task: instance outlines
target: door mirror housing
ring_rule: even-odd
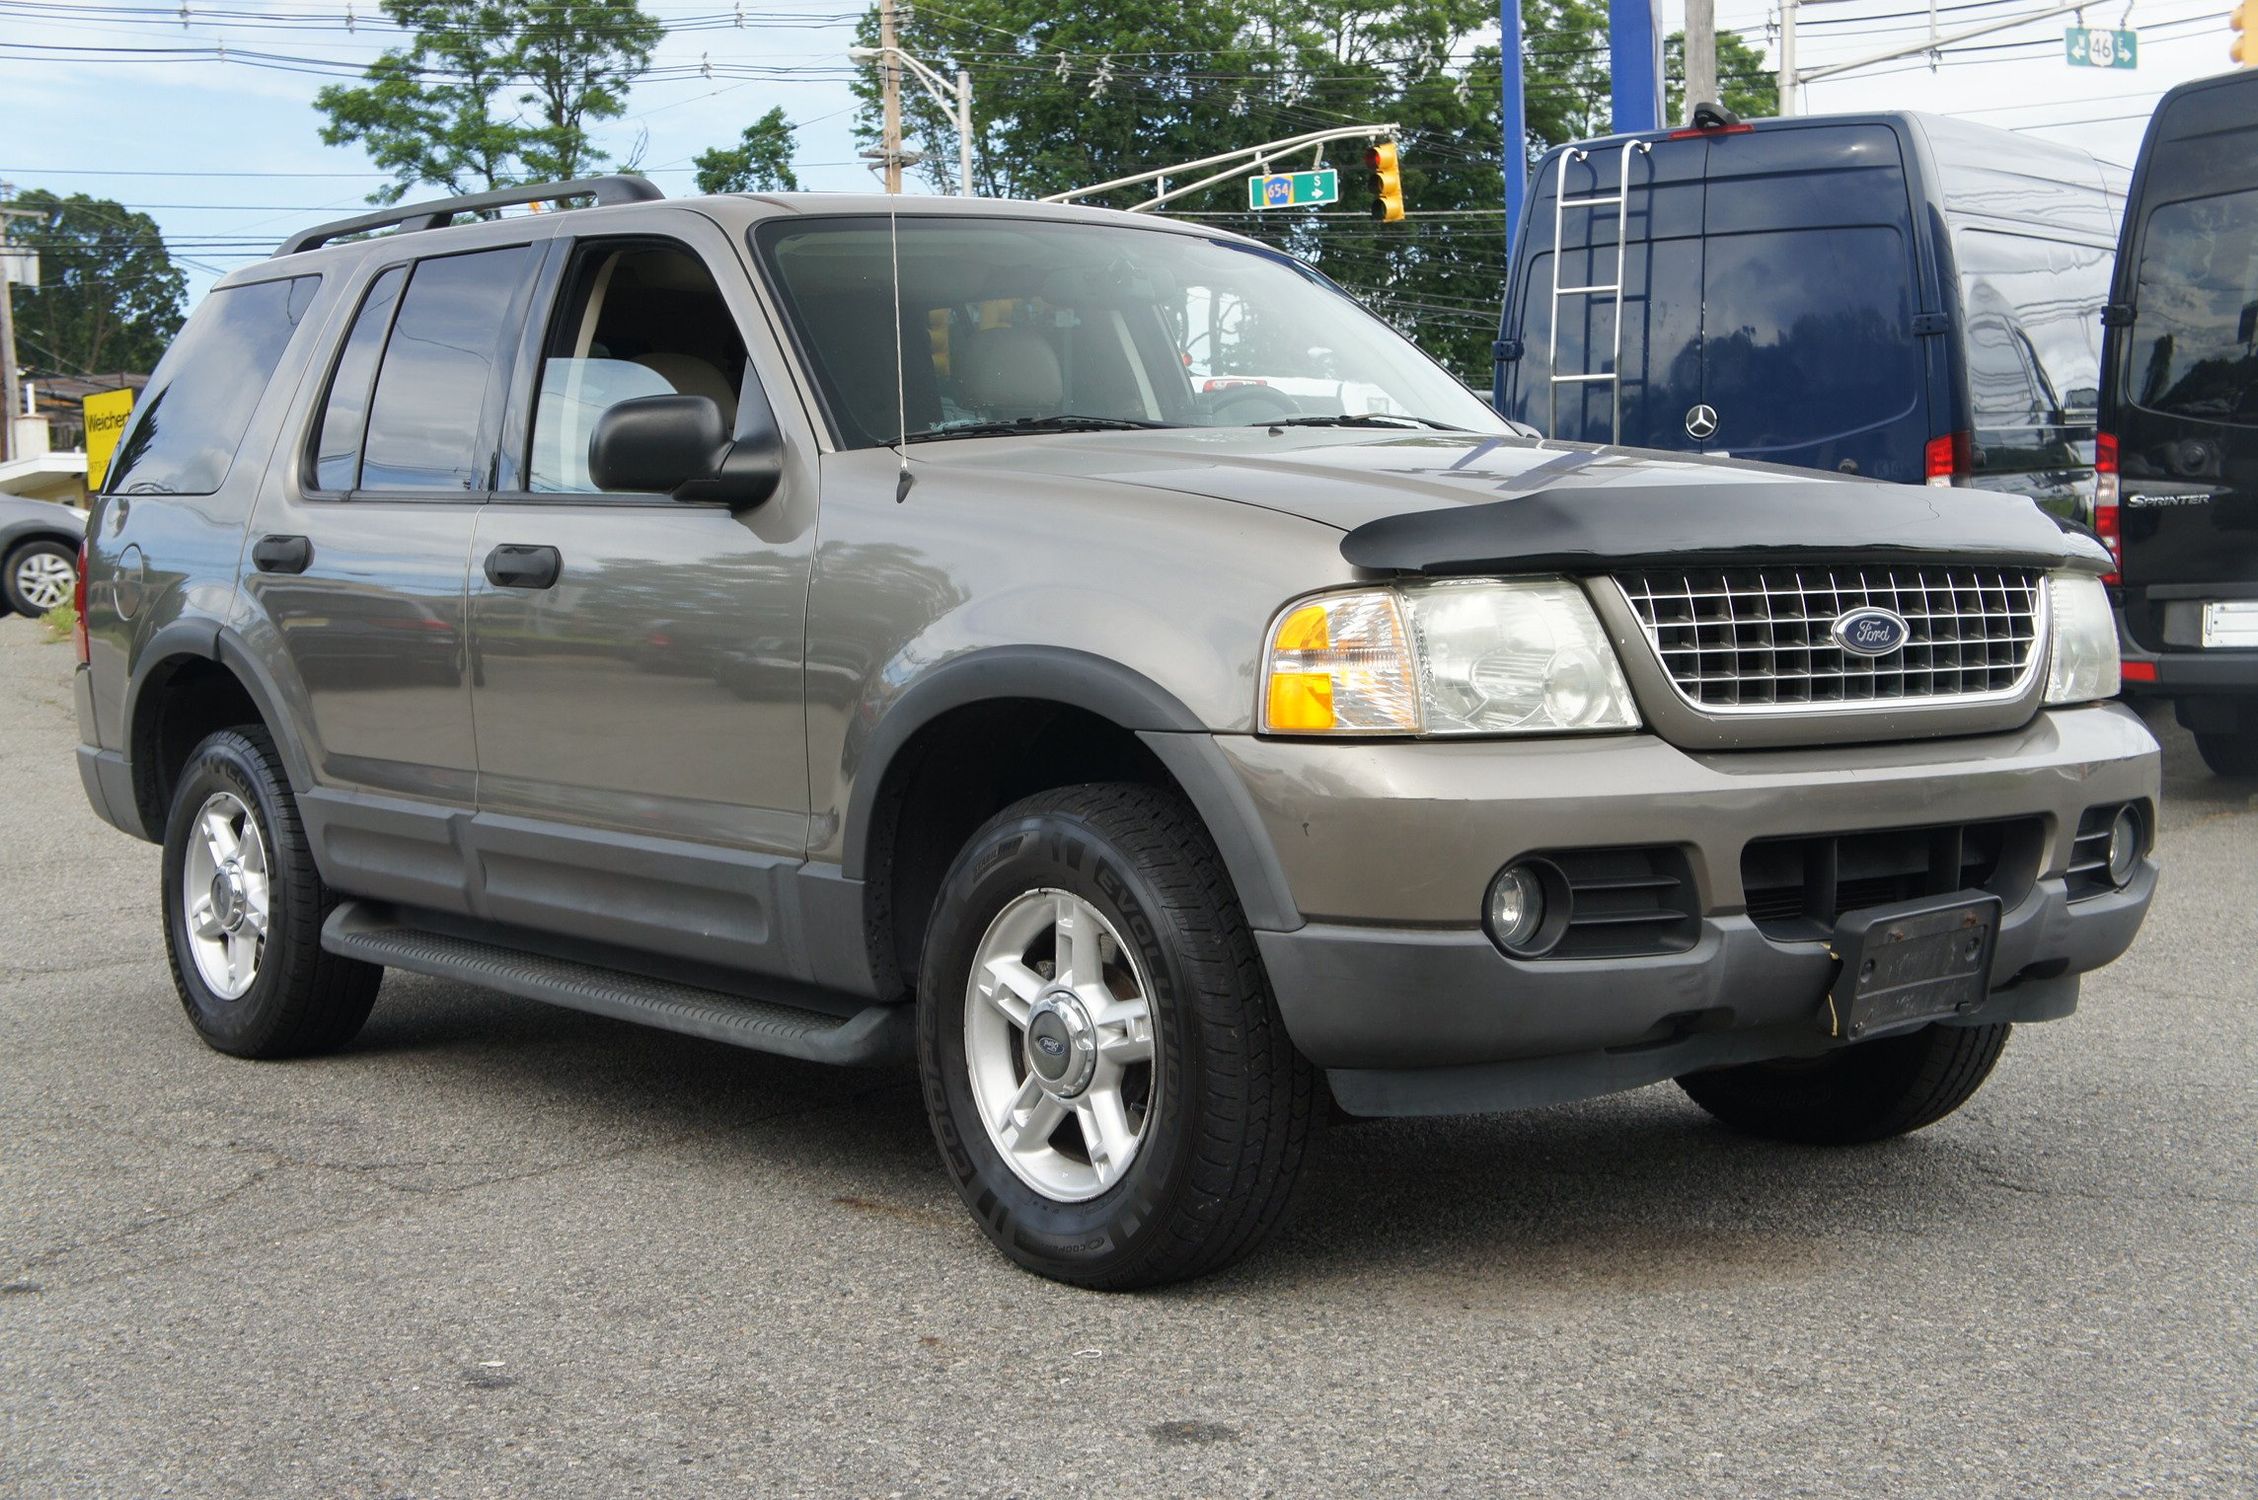
[[[782,473],[782,441],[764,404],[750,393],[739,434],[730,434],[718,405],[708,396],[675,394],[633,398],[615,403],[600,416],[590,440],[589,474],[601,490],[667,494],[678,500],[726,503],[735,509],[760,505],[774,493]]]

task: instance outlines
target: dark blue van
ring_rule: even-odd
[[[1735,456],[1913,483],[1964,484],[2029,493],[2060,513],[2083,520],[2090,502],[2104,306],[2127,175],[2080,151],[1942,117],[1904,112],[1753,121],[1597,140],[1555,150],[1538,167],[1516,245],[1498,349],[1494,398],[1500,411],[1553,437]]]

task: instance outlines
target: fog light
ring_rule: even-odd
[[[2142,830],[2139,816],[2131,806],[2119,810],[2112,824],[2107,849],[2107,872],[2112,885],[2121,888],[2128,884],[2133,875],[2141,853]]]
[[[1557,943],[1568,919],[1570,899],[1565,881],[1554,867],[1543,861],[1525,861],[1505,867],[1492,880],[1485,903],[1485,927],[1498,946],[1515,957],[1538,957]]]

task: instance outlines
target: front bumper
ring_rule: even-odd
[[[2156,742],[2131,710],[2111,705],[2043,713],[2012,734],[1918,743],[1690,754],[1645,735],[1523,743],[1323,743],[1232,738],[1219,742],[1258,812],[1305,925],[1256,934],[1287,1029],[1312,1062],[1349,1073],[1461,1068],[1593,1056],[1647,1064],[1603,1067],[1583,1083],[1510,1090],[1516,1103],[1652,1082],[1654,1063],[1735,1061],[1750,1046],[1763,1057],[1829,1046],[1813,1020],[1836,970],[1823,941],[1775,941],[1747,916],[1740,857],[1750,840],[2027,817],[2042,821],[2035,879],[2002,918],[1992,974],[1995,1002],[1972,1019],[2037,1019],[2069,1012],[2077,974],[2113,961],[2133,940],[2155,887],[2155,862],[2145,858],[2125,889],[2072,901],[2065,876],[2080,814],[2101,803],[2155,801],[2160,778]],[[1478,926],[1483,892],[1499,867],[1533,850],[1658,844],[1685,851],[1699,903],[1699,937],[1689,952],[1627,958],[1515,960],[1496,950]],[[1354,1109],[1354,1080],[1336,1073],[1335,1090]]]

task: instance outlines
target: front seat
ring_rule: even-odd
[[[676,394],[705,396],[715,401],[721,412],[725,426],[734,429],[737,401],[737,394],[719,367],[706,360],[688,354],[661,352],[638,357],[632,362],[651,371],[673,388]]]
[[[1064,398],[1062,366],[1048,341],[1031,329],[1000,328],[979,332],[970,343],[965,363],[963,388],[966,404],[984,416],[1002,418],[1059,415]]]

